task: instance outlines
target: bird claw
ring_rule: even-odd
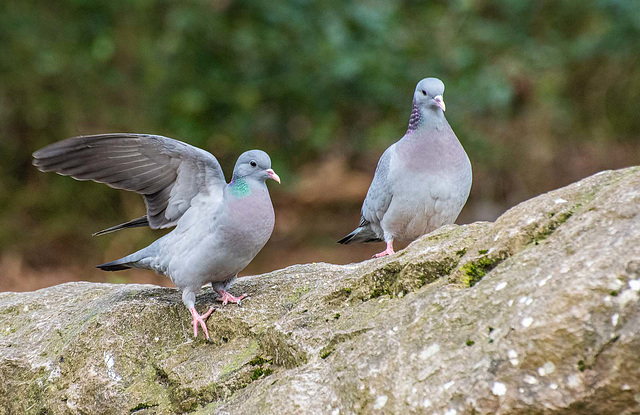
[[[194,337],[197,338],[198,332],[198,325],[200,325],[206,337],[207,341],[211,341],[206,324],[206,319],[216,310],[212,307],[203,315],[198,314],[198,313],[194,307],[192,307],[189,309],[192,315],[193,319],[192,323],[194,331]]]
[[[235,297],[226,291],[225,290],[221,290],[217,292],[219,296],[216,299],[216,301],[222,302],[222,305],[226,305],[228,303],[233,303],[239,305],[237,306],[241,306],[242,302],[242,300],[248,297],[248,295],[247,294],[243,294],[239,297]]]
[[[389,241],[391,242],[387,242],[387,246],[386,250],[381,252],[374,255],[373,256],[372,258],[379,258],[384,256],[396,254],[393,248],[393,241]]]

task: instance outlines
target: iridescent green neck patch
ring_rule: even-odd
[[[231,195],[237,198],[242,198],[250,195],[251,191],[247,182],[243,178],[239,178],[234,180],[230,183],[229,188]]]

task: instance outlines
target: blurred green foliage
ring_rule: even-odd
[[[104,187],[38,173],[29,163],[32,150],[73,135],[118,131],[155,133],[175,137],[214,152],[228,173],[240,151],[259,146],[271,154],[277,170],[293,177],[302,165],[328,154],[347,154],[353,161],[367,153],[377,153],[402,135],[410,112],[410,101],[415,83],[425,76],[437,76],[446,82],[447,116],[472,158],[482,192],[491,197],[509,200],[505,176],[516,174],[515,185],[535,192],[557,183],[543,180],[539,187],[526,175],[543,175],[560,147],[587,141],[613,143],[638,141],[640,122],[640,0],[478,0],[428,1],[370,0],[355,1],[187,0],[182,2],[142,0],[62,0],[52,1],[8,0],[0,4],[0,249],[10,247],[39,256],[37,240],[57,241],[64,246],[79,244],[76,233],[94,218],[112,221],[123,209],[120,196]]]

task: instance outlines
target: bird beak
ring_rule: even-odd
[[[441,108],[443,112],[446,111],[446,108],[442,95],[438,95],[434,97],[434,99],[437,105]]]
[[[280,184],[281,182],[280,178],[279,177],[275,172],[275,171],[271,169],[267,169],[266,172],[269,177],[270,178],[274,180]]]

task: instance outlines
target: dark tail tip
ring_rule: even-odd
[[[100,269],[104,271],[119,271],[129,269],[132,267],[122,264],[104,263],[106,264],[97,265],[96,268]]]
[[[347,244],[351,243],[353,239],[357,233],[357,229],[355,230],[338,241],[337,242],[337,243],[342,244]]]

